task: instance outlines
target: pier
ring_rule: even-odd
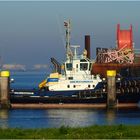
[[[106,103],[92,104],[49,104],[45,103],[47,104],[39,103],[41,104],[29,103],[25,104],[21,103],[12,103],[11,106],[11,108],[16,109],[89,109],[96,108],[100,108],[104,109],[107,108]],[[136,103],[120,103],[116,105],[115,108],[134,108],[138,107],[138,104]]]
[[[1,108],[10,108],[10,107],[15,109],[17,108],[21,108],[32,109],[30,108],[37,109],[45,109],[64,108],[68,109],[75,108],[124,108],[132,108],[137,107],[139,106],[138,101],[140,100],[140,96],[139,93],[129,93],[129,98],[126,99],[126,102],[122,102],[121,98],[124,99],[126,93],[119,93],[118,91],[118,87],[116,87],[116,80],[115,75],[116,77],[116,72],[111,70],[110,69],[107,73],[106,85],[107,91],[99,93],[91,94],[87,93],[76,97],[51,97],[43,96],[41,95],[41,91],[38,91],[38,96],[33,95],[35,91],[33,90],[21,90],[19,89],[18,91],[14,90],[12,91],[9,89],[10,85],[10,73],[6,71],[7,72],[1,72],[1,91],[0,95],[1,103]],[[130,100],[135,100],[133,99],[134,95],[137,101],[131,102],[127,101]],[[18,93],[20,94],[17,96],[11,94]],[[100,97],[103,96],[103,98]]]
[[[116,104],[117,104],[116,99],[116,71],[114,70],[108,70],[107,73],[107,108],[115,108]]]
[[[0,104],[1,108],[10,108],[10,94],[9,96],[10,92],[9,94],[10,90],[10,72],[8,71],[1,71],[0,74]]]

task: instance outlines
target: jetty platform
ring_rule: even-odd
[[[37,104],[35,103],[25,103],[27,104],[21,103],[12,103],[11,106],[12,109],[75,109],[80,108],[78,109],[93,108],[105,108],[107,107],[106,103],[94,104],[61,104],[63,103],[59,104],[48,104],[44,103],[46,104],[42,103]],[[139,107],[139,104],[135,103],[120,103],[116,105],[116,108],[134,108]]]

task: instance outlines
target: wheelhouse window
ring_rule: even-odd
[[[87,62],[87,60],[83,59],[81,59],[80,62]]]
[[[68,77],[69,80],[73,80],[73,77]]]
[[[89,68],[90,71],[91,69],[92,63],[90,63]]]
[[[78,68],[78,64],[76,64],[76,68]]]
[[[66,63],[66,69],[69,71],[73,70],[72,69],[72,63]]]
[[[88,69],[88,63],[80,63],[80,70],[84,70],[84,71]]]

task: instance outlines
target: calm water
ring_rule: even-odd
[[[47,73],[45,72],[32,71],[30,72],[11,72],[11,78],[14,78],[15,82],[14,80],[14,83],[11,84],[11,88],[18,88],[22,89],[20,88],[26,89],[30,89],[37,88],[39,83],[44,80],[47,76]]]
[[[45,109],[47,110],[41,109],[43,110],[35,109],[20,109],[4,110],[0,110],[0,127],[5,128],[13,128],[17,127],[24,128],[46,128],[59,127],[63,125],[68,126],[74,127],[81,126],[88,126],[96,124],[101,125],[108,124],[106,125],[119,124],[140,124],[140,108],[137,108],[133,109],[126,109],[110,110],[110,111],[103,109]],[[30,89],[32,88],[36,88],[40,81],[41,81],[45,78],[46,74],[45,72],[13,72],[10,77],[15,79],[15,83],[14,83],[10,86],[13,88],[26,88]]]
[[[99,109],[48,109],[44,110],[26,109],[16,109],[12,110],[0,110],[0,126],[3,128],[30,128],[46,128],[59,127],[63,125],[66,126],[76,127],[79,126],[88,126],[96,124],[100,125],[104,125],[104,124],[108,125],[117,124],[140,124],[140,109],[134,109],[114,110],[110,110],[110,111]]]

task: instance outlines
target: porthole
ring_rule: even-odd
[[[70,88],[70,85],[67,85],[67,88]]]
[[[74,88],[77,86],[73,85]]]
[[[88,85],[88,88],[90,88],[90,85]]]
[[[96,85],[93,85],[93,89],[95,86]]]

